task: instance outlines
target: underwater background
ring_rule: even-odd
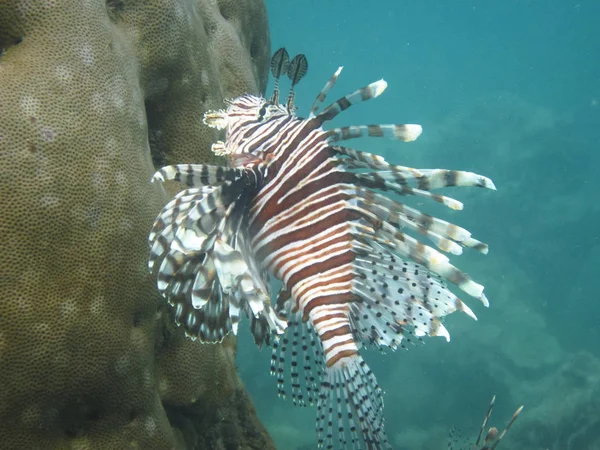
[[[444,190],[465,203],[464,211],[441,210],[440,217],[465,227],[491,247],[487,256],[467,251],[452,261],[485,286],[491,308],[465,297],[479,319],[476,323],[464,315],[454,314],[445,320],[452,342],[432,337],[411,349],[383,355],[373,349],[365,355],[385,392],[387,432],[395,449],[444,449],[452,426],[460,429],[467,438],[476,436],[492,394],[498,395],[490,423],[501,429],[519,405],[525,404],[524,410],[499,447],[510,449],[600,449],[600,300],[597,287],[600,276],[600,149],[600,2],[593,0],[418,1],[382,0],[367,3],[354,0],[268,0],[268,8],[273,50],[284,45],[293,54],[306,53],[310,70],[295,92],[299,116],[307,115],[314,98],[339,65],[345,68],[328,100],[335,99],[382,77],[390,84],[386,93],[377,99],[349,110],[334,126],[376,123],[421,123],[423,135],[412,144],[370,139],[353,143],[354,148],[383,155],[389,162],[419,168],[447,168],[473,171],[492,178],[499,191],[469,190]],[[277,398],[275,378],[268,376],[270,349],[256,350],[245,326],[240,329],[238,365],[261,418],[281,450],[314,449],[314,408],[300,408]]]

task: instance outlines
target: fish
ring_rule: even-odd
[[[448,287],[448,282],[488,306],[483,287],[449,262],[449,255],[460,255],[465,247],[486,254],[489,248],[465,229],[400,202],[400,197],[414,197],[418,200],[436,202],[458,211],[464,207],[461,202],[432,191],[451,186],[496,189],[491,179],[471,172],[442,169],[417,169],[388,163],[382,156],[346,147],[344,141],[367,136],[410,142],[420,137],[422,126],[414,124],[364,125],[329,127],[328,123],[349,107],[379,97],[388,85],[382,78],[322,107],[343,69],[339,67],[318,94],[306,119],[296,115],[294,88],[306,74],[309,66],[303,53],[291,59],[285,47],[274,52],[270,68],[275,83],[271,98],[247,94],[226,101],[226,108],[205,113],[204,124],[224,132],[225,140],[214,142],[212,152],[227,159],[228,166],[189,163],[163,167],[154,174],[153,181],[175,180],[185,186],[158,215],[149,234],[149,270],[156,275],[158,289],[173,307],[175,320],[191,338],[206,342],[220,342],[228,333],[237,333],[242,315],[248,317],[255,344],[272,346],[271,373],[276,377],[279,396],[291,395],[294,404],[317,406],[316,431],[318,448],[392,448],[385,430],[383,390],[361,354],[363,346],[397,349],[428,336],[451,337],[441,320],[457,309],[476,319],[474,312]],[[279,80],[286,75],[292,84],[286,101],[279,103]],[[271,278],[280,280],[282,287],[277,296],[271,296]]]
[[[453,427],[450,431],[448,441],[448,450],[492,450],[496,449],[508,431],[514,423],[524,408],[522,404],[514,413],[501,433],[496,427],[490,427],[484,436],[485,429],[489,420],[497,397],[493,395],[487,411],[485,415],[477,437],[473,445],[464,437],[461,431]]]

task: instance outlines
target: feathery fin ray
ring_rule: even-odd
[[[289,55],[286,49],[282,47],[280,48],[273,54],[270,65],[271,71],[274,81],[274,87],[272,96],[270,102],[274,104],[279,104],[279,80],[282,73],[287,73],[289,62]]]
[[[294,89],[301,79],[304,77],[308,70],[308,63],[305,55],[299,54],[294,57],[288,66],[287,75],[291,81],[291,85],[288,97],[286,102],[287,110],[291,112],[295,111],[294,100],[295,96]]]

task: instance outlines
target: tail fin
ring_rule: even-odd
[[[322,382],[317,405],[317,430],[319,447],[333,448],[334,435],[337,434],[340,446],[346,448],[391,449],[384,427],[383,404],[382,391],[378,384],[374,374],[358,353],[325,370],[325,378]]]
[[[310,322],[302,322],[298,314],[289,314],[289,302],[287,311],[278,311],[285,316],[290,316],[285,336],[275,337],[271,365],[271,374],[277,376],[278,394],[285,398],[289,392],[295,405],[317,404],[316,428],[319,448],[333,448],[336,438],[340,448],[365,449],[391,449],[384,428],[383,403],[382,391],[373,373],[358,353],[340,359],[329,367],[324,363],[325,353],[320,339]],[[291,388],[288,393],[285,386],[286,373],[290,375]]]

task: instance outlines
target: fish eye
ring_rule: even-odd
[[[267,109],[266,104],[263,104],[263,105],[259,111],[258,117],[258,121],[260,122],[264,120]]]

